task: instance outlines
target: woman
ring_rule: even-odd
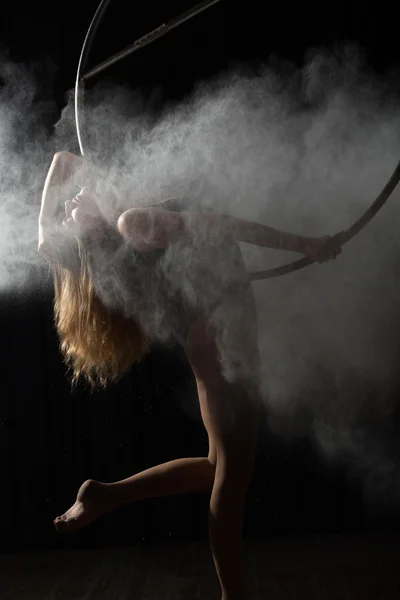
[[[231,280],[221,283],[219,276],[213,279],[212,268],[208,265],[214,294],[211,301],[197,305],[178,293],[169,301],[164,279],[158,275],[155,280],[166,303],[165,318],[180,319],[182,326],[175,327],[196,379],[202,418],[208,434],[209,452],[207,457],[178,459],[152,468],[115,483],[85,482],[79,490],[75,504],[63,515],[54,520],[58,532],[75,531],[111,509],[139,499],[193,492],[210,493],[209,516],[209,534],[215,565],[221,586],[223,600],[240,600],[245,597],[241,573],[242,525],[245,497],[253,467],[259,420],[259,363],[255,304],[251,286],[238,249],[238,241],[304,253],[314,261],[322,262],[335,258],[340,251],[337,241],[329,236],[313,239],[277,231],[262,225],[208,212],[199,213],[171,210],[171,203],[143,209],[130,209],[105,218],[94,195],[86,187],[72,200],[65,203],[66,218],[62,227],[54,231],[54,220],[60,193],[81,166],[81,159],[63,151],[55,156],[45,183],[39,222],[39,252],[53,265],[55,284],[55,318],[63,353],[75,380],[83,376],[92,384],[105,384],[117,378],[142,357],[157,331],[145,326],[137,316],[133,290],[127,269],[122,295],[133,298],[130,313],[125,304],[118,305],[118,293],[104,284],[111,262],[123,248],[123,260],[116,264],[125,269],[127,260],[143,266],[142,274],[154,274],[166,251],[178,244],[181,248],[194,246],[198,264],[199,253],[210,243],[232,255],[234,264]],[[216,313],[230,319],[224,334],[233,350],[230,372],[223,365]],[[195,244],[200,232],[203,245]]]

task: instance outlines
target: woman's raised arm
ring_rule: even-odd
[[[42,199],[38,227],[38,250],[41,255],[51,262],[55,259],[52,255],[52,247],[54,243],[55,236],[60,235],[61,223],[58,228],[55,222],[55,217],[60,204],[60,201],[64,194],[66,187],[74,183],[74,177],[82,166],[83,159],[69,152],[58,152],[54,156],[49,170],[47,174],[42,195]]]
[[[83,159],[69,152],[57,152],[54,156],[49,170],[47,174],[42,194],[42,200],[39,221],[41,225],[45,227],[50,224],[54,216],[59,205],[60,197],[62,189],[72,181],[78,170],[82,167]]]

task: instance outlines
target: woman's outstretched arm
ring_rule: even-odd
[[[221,221],[228,234],[230,233],[235,240],[247,243],[254,245],[297,252],[302,253],[306,253],[308,244],[311,238],[275,229],[263,224],[249,221],[228,216],[221,216]]]
[[[340,245],[337,239],[331,236],[315,237],[304,236],[295,234],[272,228],[266,225],[226,215],[222,215],[211,213],[200,213],[199,218],[205,221],[203,227],[210,226],[210,231],[223,237],[237,241],[259,246],[296,252],[309,256],[312,260],[322,262],[336,257],[341,251]]]
[[[217,214],[212,212],[177,212],[155,208],[129,209],[119,217],[118,228],[122,236],[128,241],[134,245],[137,250],[142,251],[165,247],[175,243],[192,243],[194,239],[200,237],[205,240],[233,240],[260,246],[297,252],[307,255],[313,260],[323,262],[337,256],[340,252],[340,246],[337,240],[329,236],[318,238],[307,237],[282,231],[260,224],[226,215]]]

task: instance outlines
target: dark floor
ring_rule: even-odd
[[[84,551],[55,552],[42,554],[0,555],[0,600],[187,600],[192,599],[221,600],[208,547],[204,544],[177,545]],[[400,544],[397,536],[385,533],[369,535],[341,535],[291,539],[280,538],[262,542],[249,542],[246,546],[246,558],[249,586],[249,599],[254,600],[315,600],[395,600],[400,598]]]

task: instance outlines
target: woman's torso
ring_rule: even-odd
[[[127,317],[137,318],[149,339],[164,341],[173,339],[183,344],[191,324],[201,316],[209,317],[222,303],[240,305],[241,302],[247,302],[252,295],[239,245],[235,241],[207,240],[194,240],[192,246],[176,244],[165,249],[155,250],[143,253],[136,252],[125,244],[110,261],[107,270],[107,276],[98,281],[97,288],[106,304],[111,305],[117,304]],[[189,200],[184,199],[169,199],[156,207],[180,212],[190,208]]]

